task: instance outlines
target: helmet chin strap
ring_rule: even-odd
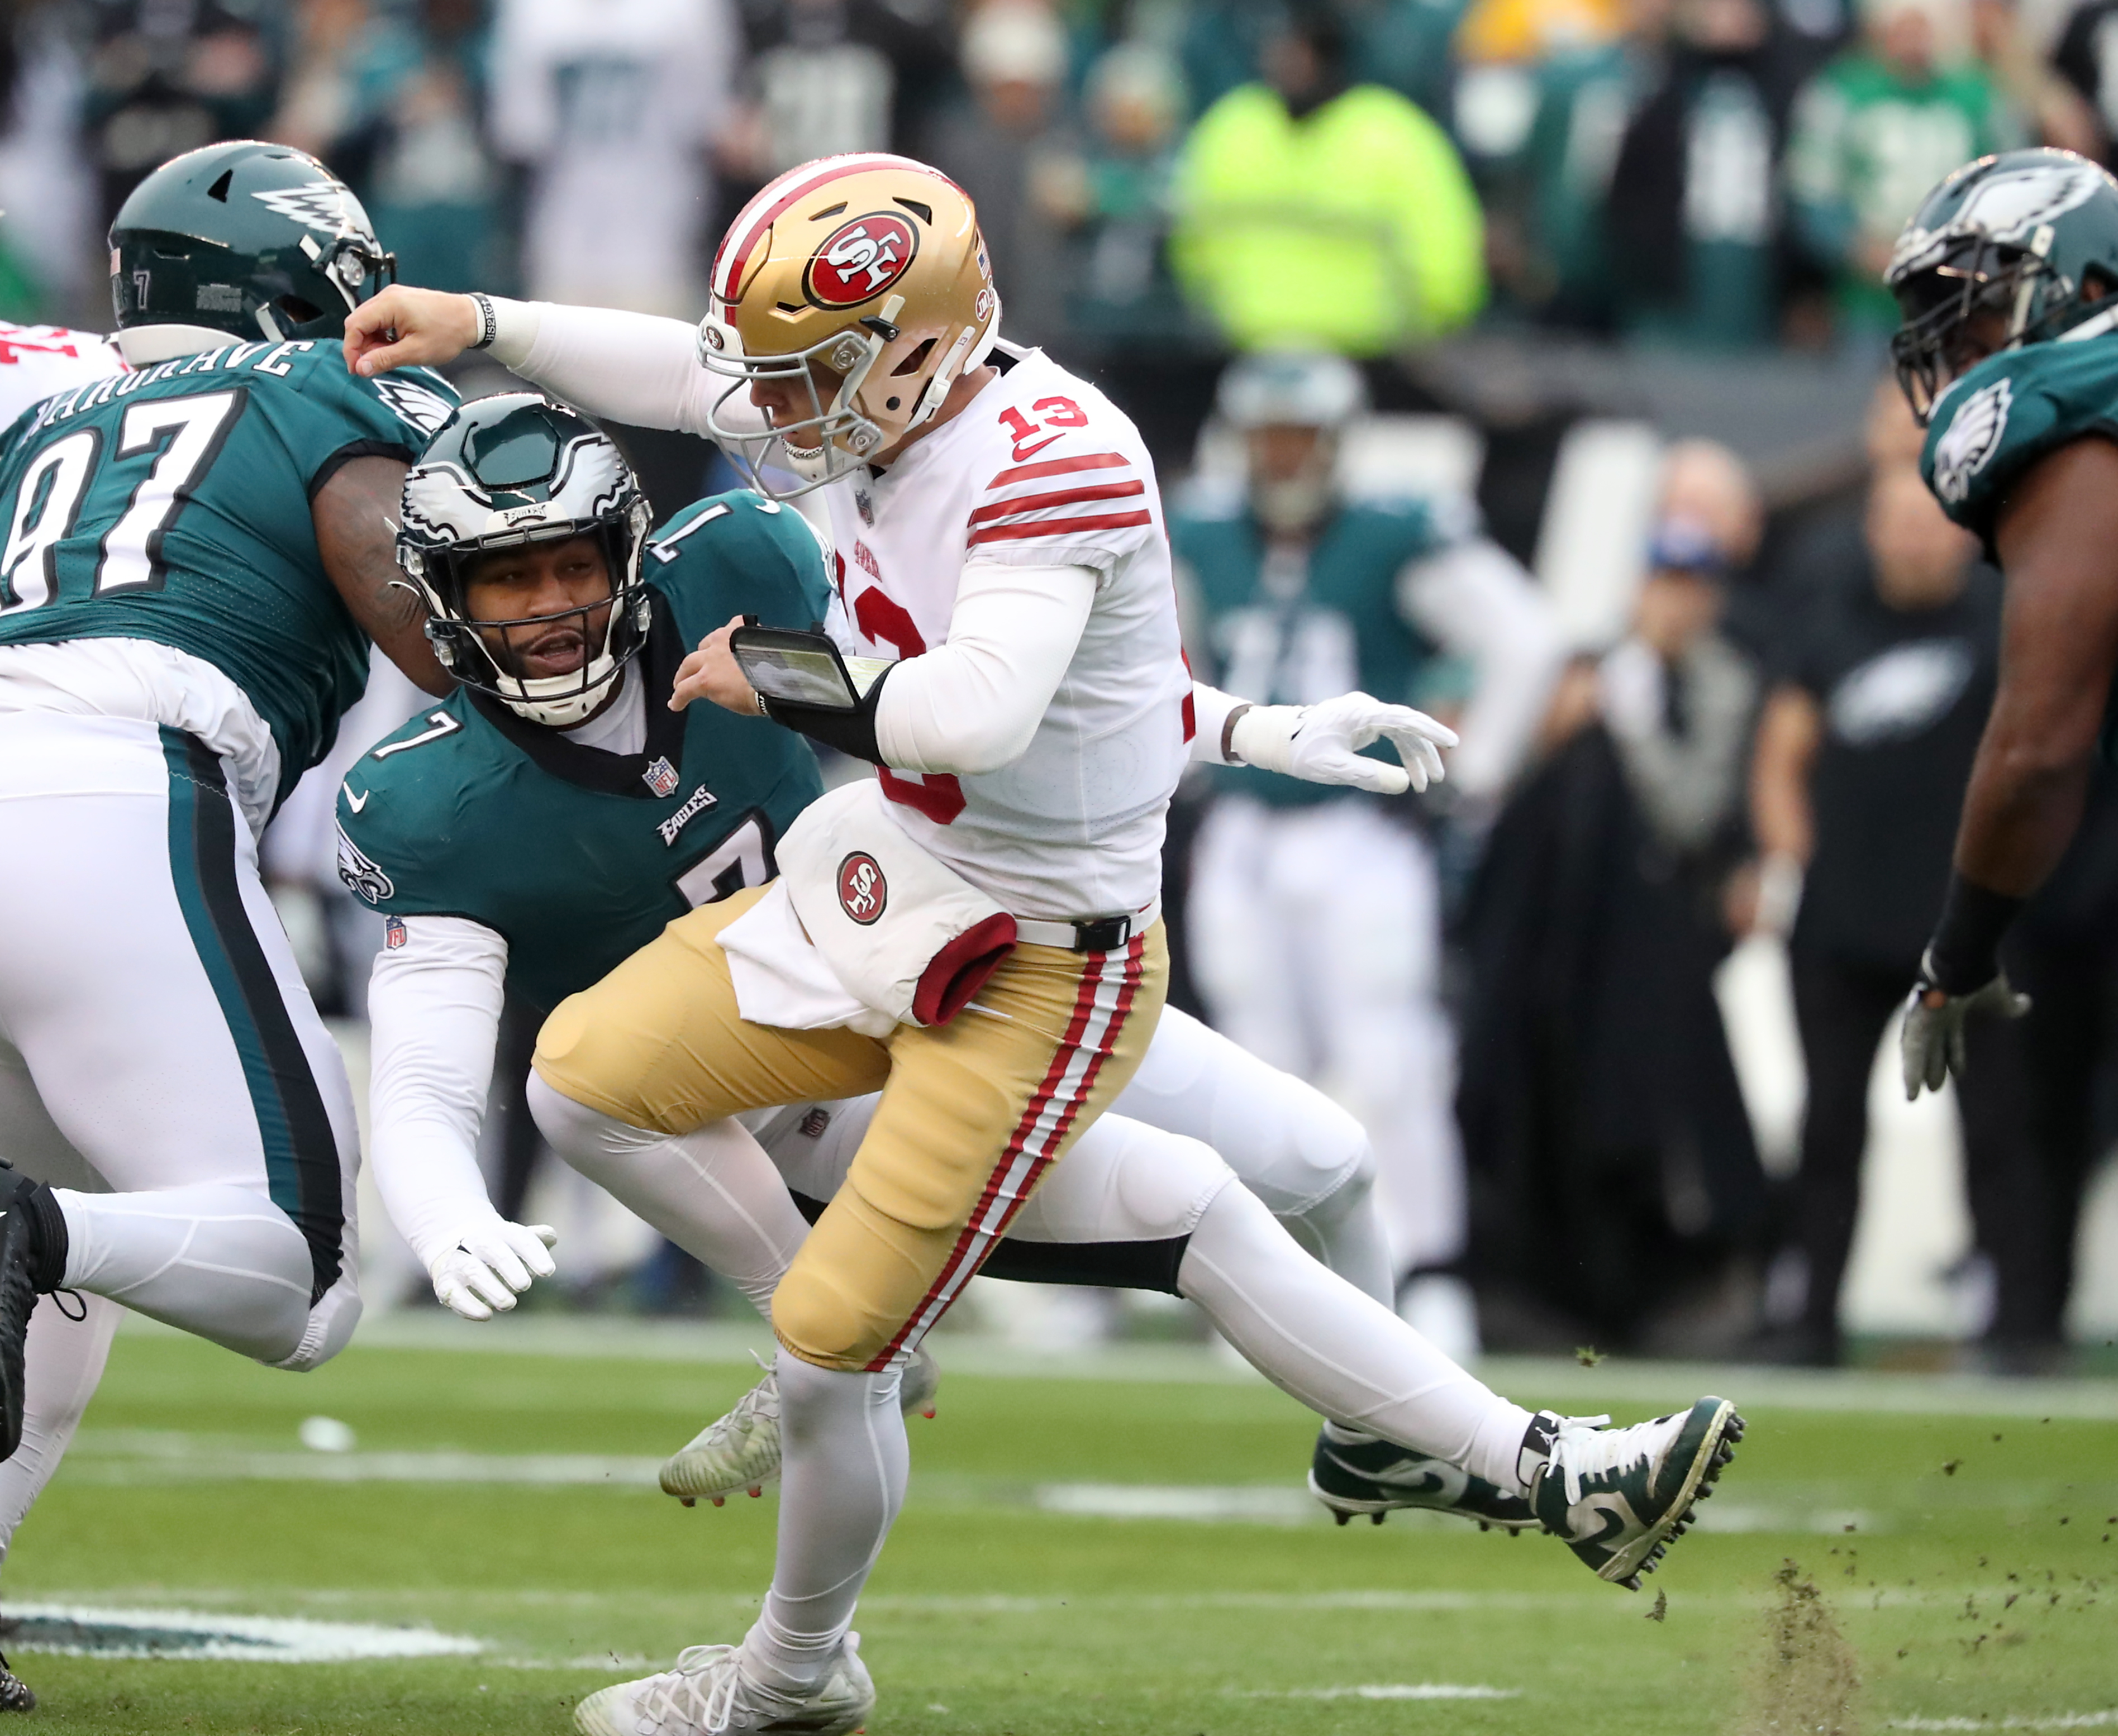
[[[619,672],[615,658],[607,649],[590,662],[585,671],[547,677],[529,678],[503,675],[497,677],[503,704],[526,721],[553,728],[566,729],[582,723],[610,696],[612,681]]]

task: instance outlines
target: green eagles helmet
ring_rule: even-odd
[[[497,699],[529,722],[563,729],[583,721],[608,696],[609,685],[644,644],[650,604],[639,572],[652,512],[637,480],[613,441],[586,417],[536,392],[515,392],[466,402],[442,426],[402,483],[398,561],[428,607],[427,634],[444,667],[464,684]],[[479,558],[497,550],[585,535],[600,539],[612,585],[610,598],[549,616],[511,619],[478,618],[466,607],[466,580]],[[580,616],[586,651],[580,670],[555,676],[529,676],[510,667],[506,649],[510,630],[549,627]],[[593,617],[608,608],[599,644]]]
[[[1927,196],[1902,233],[1884,277],[1903,314],[1891,349],[1899,381],[1921,423],[1948,382],[1988,353],[2054,338],[2097,313],[2118,312],[2096,298],[2118,287],[2118,182],[2094,163],[2067,150],[2033,147],[1982,158],[1956,170]]]
[[[124,201],[110,231],[113,302],[118,328],[178,326],[254,341],[340,338],[346,314],[395,278],[395,258],[383,251],[363,207],[348,187],[313,157],[290,147],[248,140],[212,145],[178,156],[148,175]],[[164,358],[127,352],[135,362]]]

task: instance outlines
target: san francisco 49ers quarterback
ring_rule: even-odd
[[[699,328],[622,313],[391,289],[348,322],[348,360],[364,375],[485,346],[515,371],[603,415],[708,435],[745,461],[761,493],[804,504],[823,526],[837,593],[825,635],[776,634],[767,656],[732,621],[687,658],[673,697],[760,713],[880,769],[807,810],[779,845],[779,880],[695,912],[547,1022],[531,1098],[554,1143],[681,1133],[746,1109],[881,1090],[877,1109],[838,1193],[791,1263],[772,1301],[785,1447],[778,1565],[763,1614],[741,1647],[694,1648],[675,1670],[592,1696],[577,1718],[584,1730],[853,1729],[874,1699],[848,1630],[858,1592],[904,1495],[907,1452],[895,1394],[903,1360],[954,1299],[1049,1168],[1141,1066],[1163,998],[1158,863],[1167,804],[1188,755],[1394,793],[1439,777],[1446,729],[1360,694],[1305,708],[1248,706],[1191,682],[1182,661],[1167,539],[1150,459],[1129,420],[1089,383],[998,338],[1000,306],[970,201],[939,172],[904,159],[867,154],[804,164],[764,188],[732,224],[714,262],[710,310]],[[1446,1396],[1461,1461],[1558,1530],[1605,1578],[1633,1581],[1658,1558],[1741,1430],[1725,1400],[1630,1430],[1602,1431],[1510,1406],[1420,1343],[1402,1360],[1403,1392]],[[1401,765],[1359,753],[1385,739]],[[1376,1331],[1407,1331],[1376,1305]]]

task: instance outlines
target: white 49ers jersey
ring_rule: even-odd
[[[1182,660],[1168,543],[1151,461],[1131,422],[1098,390],[1038,352],[1010,352],[1012,363],[949,422],[920,440],[885,471],[825,489],[844,623],[833,626],[849,654],[910,658],[946,641],[960,575],[967,560],[1091,568],[1098,576],[1098,592],[1072,661],[1025,754],[1001,771],[971,776],[881,772],[895,816],[918,842],[1016,916],[1063,920],[1139,912],[1157,898],[1167,805],[1186,764],[1192,724],[1191,681]]]
[[[25,409],[53,395],[125,370],[113,344],[100,335],[46,326],[27,326],[0,321],[0,429],[12,424]]]

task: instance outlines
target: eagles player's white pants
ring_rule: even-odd
[[[26,1337],[23,1438],[14,1456],[0,1465],[0,1560],[3,1562],[16,1531],[58,1468],[102,1374],[123,1309],[102,1297],[78,1293],[78,1306],[72,1295],[39,1298]],[[91,1193],[103,1191],[104,1185],[52,1124],[18,1051],[0,1037],[0,1152],[20,1171],[54,1186]]]
[[[193,736],[135,719],[22,710],[0,713],[0,1037],[20,1059],[39,1110],[0,1102],[0,1156],[61,1139],[113,1190],[57,1189],[70,1239],[64,1285],[118,1302],[278,1367],[309,1369],[343,1346],[358,1318],[354,1207],[358,1150],[350,1091],[336,1047],[316,1013],[257,872],[255,840],[229,794],[220,760]]]
[[[1462,1151],[1454,1113],[1456,1063],[1454,1030],[1440,1002],[1441,933],[1439,886],[1432,853],[1422,838],[1357,797],[1280,810],[1237,796],[1219,801],[1200,830],[1194,856],[1188,915],[1191,971],[1216,1027],[1256,1057],[1317,1083],[1357,1115],[1374,1139],[1379,1200],[1395,1276],[1450,1262],[1462,1252],[1466,1230]]]

